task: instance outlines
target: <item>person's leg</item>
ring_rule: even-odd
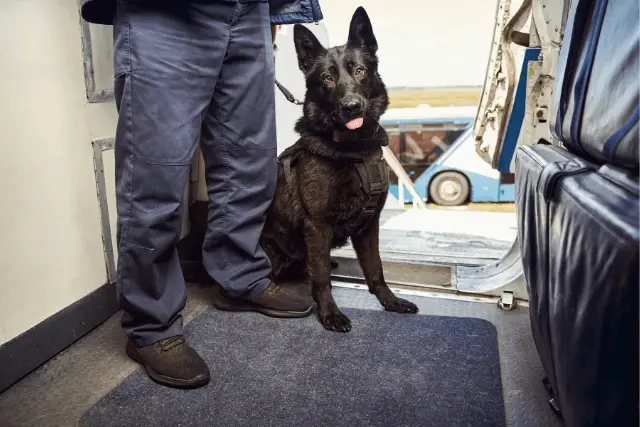
[[[274,195],[277,175],[277,147],[276,143],[274,63],[268,1],[260,2],[238,3],[235,17],[231,23],[231,37],[210,108],[203,124],[201,145],[207,169],[207,185],[210,202],[208,228],[203,247],[203,264],[210,275],[224,290],[227,298],[243,300],[242,309],[253,309],[273,316],[296,317],[311,314],[310,306],[301,298],[278,291],[270,282],[271,265],[259,242],[267,211]]]
[[[199,139],[202,120],[210,102],[225,53],[228,36],[228,20],[234,11],[234,5],[221,2],[206,7],[185,2],[164,1],[139,3],[120,0],[114,25],[115,91],[119,116],[115,143],[116,188],[118,219],[118,300],[124,312],[122,325],[129,338],[127,351],[130,356],[144,365],[154,380],[175,386],[196,386],[208,382],[209,374],[206,365],[182,339],[183,323],[181,313],[186,303],[186,291],[176,248],[181,233],[181,206],[195,148]]]

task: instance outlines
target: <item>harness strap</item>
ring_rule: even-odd
[[[354,234],[358,234],[371,218],[373,218],[378,208],[380,200],[385,191],[388,187],[389,183],[388,178],[388,172],[386,164],[383,159],[379,159],[376,163],[372,163],[359,162],[354,164],[359,177],[366,197],[364,206],[355,222]]]
[[[353,234],[359,234],[367,223],[375,216],[382,196],[385,194],[389,184],[388,173],[388,169],[385,161],[381,158],[373,162],[371,161],[367,162],[360,158],[359,161],[351,161],[358,175],[362,189],[365,195],[365,203],[354,223]],[[295,187],[293,178],[297,151],[292,151],[291,147],[281,154],[278,160],[282,166],[285,180],[291,188]]]
[[[285,157],[284,157],[279,160],[282,164],[286,182],[290,185],[292,184],[292,179],[291,160],[292,162],[291,156],[287,156]]]

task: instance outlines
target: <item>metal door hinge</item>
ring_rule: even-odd
[[[502,295],[498,301],[497,304],[499,308],[505,311],[511,311],[517,307],[517,302],[514,296],[512,291],[503,291]]]

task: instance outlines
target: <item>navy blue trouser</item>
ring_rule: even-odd
[[[275,188],[277,166],[273,56],[267,1],[181,0],[163,0],[155,1],[119,0],[114,26],[115,92],[119,117],[116,134],[115,157],[118,222],[118,298],[124,313],[122,324],[128,336],[140,347],[182,333],[183,322],[181,314],[186,302],[186,290],[176,248],[181,232],[181,208],[195,150],[199,142],[205,159],[209,206],[208,230],[203,248],[204,265],[210,275],[233,296],[246,297],[259,293],[268,286],[271,266],[258,242]]]

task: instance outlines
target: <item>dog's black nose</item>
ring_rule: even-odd
[[[344,113],[351,116],[356,115],[362,113],[362,102],[356,98],[352,98],[342,102],[342,108]]]

